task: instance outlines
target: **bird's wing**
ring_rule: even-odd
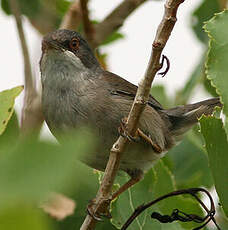
[[[138,87],[124,79],[117,75],[107,71],[103,74],[102,78],[103,81],[107,82],[110,87],[110,93],[116,95],[127,97],[131,100],[134,100],[137,90]],[[150,94],[148,104],[153,107],[153,108],[162,110],[163,109],[161,104],[151,95]]]

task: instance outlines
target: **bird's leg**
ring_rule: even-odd
[[[141,180],[142,180],[144,175],[142,171],[140,170],[133,170],[133,172],[131,171],[127,174],[130,174],[131,178],[124,184],[114,193],[111,195],[110,199],[105,200],[105,202],[104,206],[98,213],[94,213],[94,210],[92,209],[93,203],[96,201],[94,200],[90,201],[90,203],[87,207],[87,213],[96,220],[98,221],[102,221],[101,217],[111,218],[111,215],[109,211],[108,207],[112,201],[124,192],[129,188],[131,187]]]
[[[151,136],[147,136],[142,130],[138,129],[137,130],[137,135],[141,137],[142,138],[152,146],[153,150],[157,153],[161,153],[162,151],[162,149],[158,144],[154,143],[150,137]]]
[[[114,200],[116,198],[125,191],[143,179],[144,175],[142,171],[139,172],[138,170],[136,174],[132,174],[130,179],[124,184],[113,194],[112,193],[111,200]]]
[[[118,130],[121,136],[127,138],[131,141],[138,142],[141,138],[151,145],[153,149],[156,153],[161,153],[162,151],[161,147],[157,144],[153,142],[151,138],[145,134],[142,130],[138,129],[137,130],[134,137],[129,134],[126,125],[126,118],[125,118],[121,120],[121,125]],[[143,179],[143,172],[140,170],[135,170],[127,172],[131,177],[128,181],[119,188],[116,192],[112,194],[110,199],[107,199],[106,206],[105,204],[106,208],[110,203],[113,200],[128,189]],[[91,201],[89,205],[87,207],[87,211],[90,216],[99,221],[101,220],[100,216],[104,216],[110,218],[112,217],[105,207],[104,210],[99,212],[99,214],[95,214],[91,207],[94,201]]]
[[[161,66],[160,69],[164,66],[164,61],[166,61],[167,65],[166,69],[162,72],[158,73],[160,76],[161,74],[163,78],[168,72],[170,67],[170,62],[168,58],[166,57],[168,56],[162,55],[162,58],[160,66]]]

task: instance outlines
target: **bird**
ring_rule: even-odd
[[[202,114],[207,115],[211,115],[216,106],[222,107],[219,98],[213,98],[192,104],[183,105],[168,109],[165,108],[151,95],[140,118],[136,137],[131,137],[127,132],[123,131],[123,118],[127,117],[137,91],[137,86],[115,74],[107,71],[102,68],[87,42],[78,32],[64,29],[60,29],[46,34],[42,41],[42,55],[40,61],[40,66],[42,90],[42,107],[45,120],[50,130],[57,140],[61,141],[60,135],[74,130],[79,130],[83,127],[89,127],[98,138],[99,145],[92,151],[84,156],[82,156],[80,160],[89,166],[98,170],[104,171],[108,161],[110,149],[120,134],[133,141],[127,148],[122,156],[120,163],[119,170],[127,173],[130,177],[129,181],[121,187],[117,192],[112,195],[113,199],[142,179],[144,174],[161,158],[174,146],[182,140],[183,136],[193,125],[197,123]]]

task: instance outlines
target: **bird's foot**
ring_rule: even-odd
[[[95,211],[94,212],[93,206],[95,202],[95,200],[91,200],[87,207],[87,213],[94,219],[98,221],[103,221],[102,218],[104,217],[110,219],[112,218],[111,213],[109,211],[109,206],[111,202],[111,201],[112,200],[108,199],[104,201],[103,200],[103,204],[102,206],[99,210]]]
[[[158,144],[154,143],[150,136],[146,135],[142,130],[138,128],[136,132],[134,137],[128,133],[126,122],[127,118],[123,118],[121,122],[121,125],[118,130],[120,135],[132,142],[140,142],[141,140],[141,138],[145,141],[151,145],[155,153],[161,153],[163,151],[161,147]]]
[[[140,138],[136,135],[134,138],[132,135],[130,135],[127,129],[127,124],[126,126],[127,118],[123,118],[121,121],[120,127],[118,129],[119,134],[123,137],[128,139],[131,142],[139,142]]]
[[[162,54],[162,58],[160,66],[161,66],[160,69],[164,66],[164,62],[166,61],[166,68],[163,72],[157,73],[163,77],[167,74],[170,68],[170,62],[167,56],[163,55]]]

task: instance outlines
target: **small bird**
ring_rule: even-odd
[[[97,149],[83,157],[81,160],[93,168],[104,171],[109,157],[110,150],[114,142],[118,138],[119,134],[118,128],[121,127],[121,119],[127,117],[137,91],[137,87],[128,81],[113,73],[104,70],[99,63],[88,44],[78,32],[61,29],[48,34],[43,38],[42,45],[42,56],[40,61],[40,65],[42,88],[42,104],[44,116],[47,124],[54,136],[59,139],[59,134],[78,129],[84,126],[89,126],[99,139],[100,143]],[[198,122],[198,118],[203,114],[208,115],[212,114],[213,110],[216,106],[222,107],[219,98],[214,98],[193,104],[190,104],[169,109],[164,109],[156,99],[150,95],[148,102],[140,118],[136,137],[131,137],[124,131],[120,133],[133,140],[122,156],[119,169],[124,171],[130,175],[131,179],[116,192],[111,198],[114,198],[131,186],[143,178],[144,173],[151,168],[156,161],[165,155],[168,150],[181,140],[183,135],[195,124]]]

